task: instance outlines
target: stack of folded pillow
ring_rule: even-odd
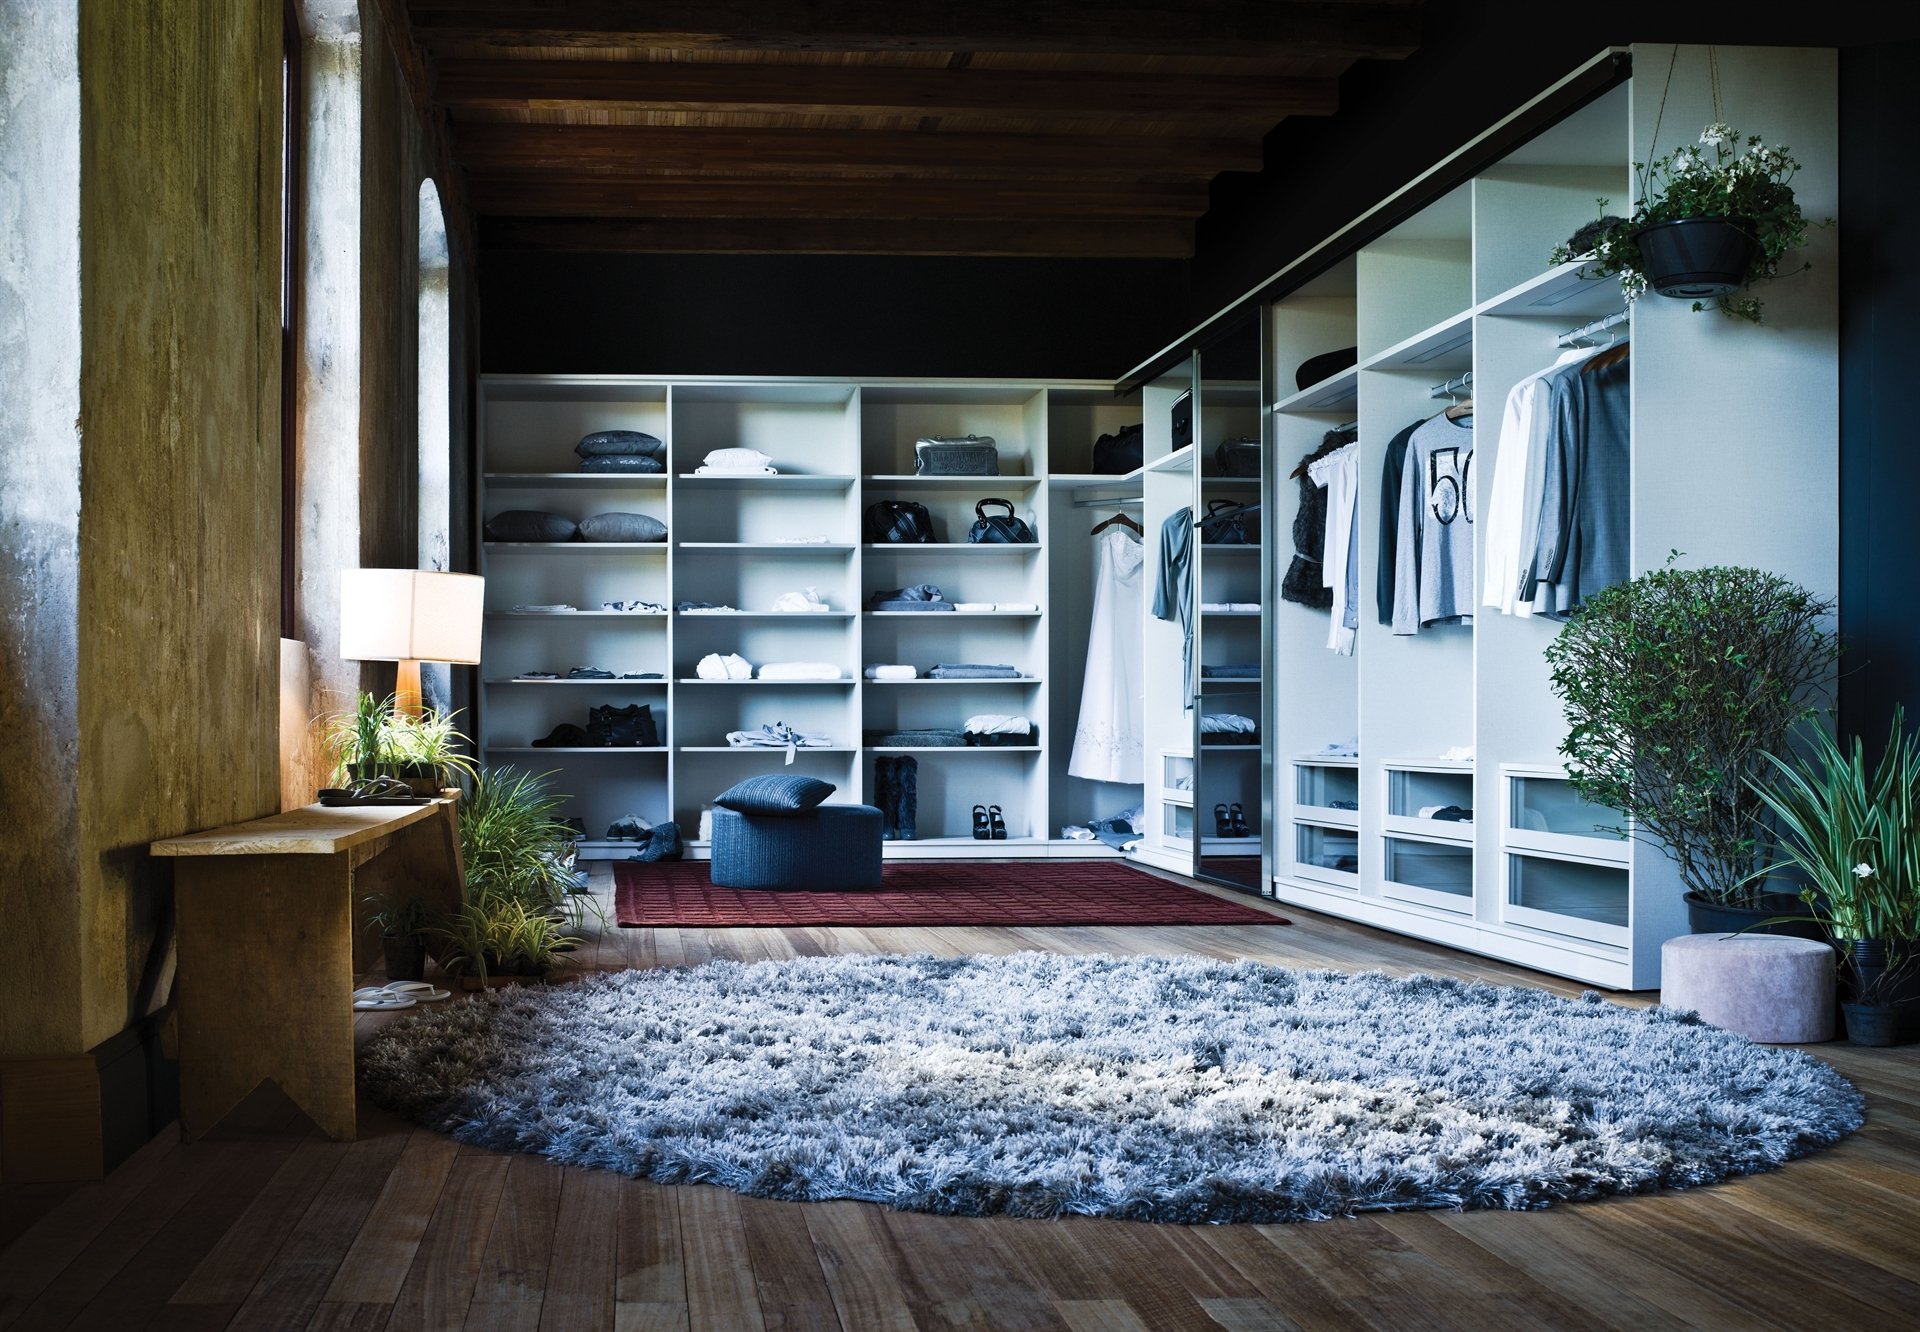
[[[583,437],[574,449],[581,459],[580,470],[592,473],[658,474],[664,472],[665,445],[660,439],[644,432],[617,429],[593,432]]]
[[[484,535],[491,541],[518,543],[554,543],[575,541],[625,543],[648,543],[665,541],[668,529],[665,524],[651,515],[627,512],[607,512],[594,515],[578,522],[564,515],[532,510],[507,510],[487,518]]]

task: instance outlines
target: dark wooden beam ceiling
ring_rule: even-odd
[[[560,4],[488,3],[482,0],[412,0],[414,32],[428,46],[572,47],[821,51],[959,51],[1179,55],[1243,58],[1401,58],[1413,51],[1418,35],[1418,8],[1395,0],[1120,0],[1099,4],[1048,3],[1044,0],[852,0],[805,4],[784,0],[666,0],[645,4],[602,0],[569,0]]]
[[[482,221],[482,241],[488,248],[620,252],[861,254],[1013,257],[1068,253],[1083,258],[1183,258],[1191,254],[1193,222],[1185,219],[974,221],[899,219],[749,219],[545,220],[492,218]]]
[[[1075,71],[1034,71],[981,68],[941,69],[892,67],[453,58],[440,64],[436,95],[451,111],[504,110],[743,112],[842,115],[996,115],[1018,117],[1142,118],[1253,122],[1263,129],[1289,115],[1327,115],[1337,109],[1337,81],[1330,77],[1264,77]]]
[[[1191,220],[1206,209],[1207,191],[1204,180],[1163,183],[1095,180],[881,179],[790,177],[771,183],[767,177],[731,178],[688,174],[617,178],[546,173],[532,176],[475,175],[469,189],[476,211],[493,216],[581,218],[926,218],[1012,220],[1040,218],[1081,219],[1170,217]]]

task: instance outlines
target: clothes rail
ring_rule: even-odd
[[[1435,399],[1455,396],[1471,387],[1473,380],[1473,373],[1469,371],[1433,386],[1429,395]]]
[[[1567,331],[1558,337],[1557,344],[1562,348],[1571,347],[1588,340],[1600,333],[1605,332],[1627,321],[1630,316],[1630,310],[1623,309],[1602,317],[1578,328]]]
[[[1101,498],[1077,499],[1071,502],[1071,507],[1078,509],[1090,508],[1139,507],[1143,505],[1143,500],[1138,497],[1111,497]]]

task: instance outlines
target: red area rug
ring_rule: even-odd
[[[1075,925],[1290,924],[1285,918],[1256,906],[1223,899],[1122,865],[1098,862],[895,861],[885,865],[882,888],[869,891],[800,890],[786,891],[742,890],[714,887],[705,861],[642,863],[615,862],[615,916],[621,926],[770,926]]]

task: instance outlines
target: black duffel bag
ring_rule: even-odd
[[[1015,516],[1015,506],[1011,501],[1001,498],[986,498],[976,503],[976,521],[968,531],[967,543],[1033,544],[1037,538],[1028,523]],[[985,508],[990,505],[1004,506],[1005,514],[988,514]]]
[[[1213,500],[1208,502],[1208,511],[1198,521],[1201,543],[1209,545],[1246,545],[1251,543],[1244,521],[1249,506],[1224,500]]]
[[[917,502],[885,500],[870,504],[865,510],[863,524],[865,540],[870,543],[931,543],[935,540],[931,516],[925,505]]]
[[[1123,427],[1113,434],[1103,434],[1094,443],[1092,453],[1092,473],[1100,475],[1124,475],[1141,467],[1143,462],[1143,424],[1135,423]]]

